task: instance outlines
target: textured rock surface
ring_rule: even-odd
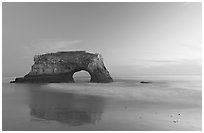
[[[68,52],[62,52],[52,53],[40,55],[36,55],[34,58],[34,65],[32,65],[31,71],[26,75],[25,76],[20,78],[16,78],[15,81],[11,81],[12,83],[15,82],[37,82],[48,83],[69,82],[74,82],[73,75],[76,72],[83,70],[87,71],[90,74],[91,78],[90,82],[104,83],[111,82],[113,81],[109,74],[109,73],[104,65],[102,56],[100,54],[96,54],[88,53],[84,51],[70,51]]]

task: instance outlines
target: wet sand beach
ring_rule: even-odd
[[[152,80],[152,84],[142,84],[138,81],[144,80],[140,76],[139,78],[129,79],[116,79],[115,82],[108,84],[103,84],[89,83],[85,81],[77,81],[76,83],[44,84],[10,84],[3,80],[3,130],[46,130],[50,131],[63,130],[63,131],[72,130],[119,131],[130,131],[134,130],[139,131],[193,131],[202,130],[202,104],[201,81],[197,80],[182,79],[182,80],[173,78],[172,80],[161,78],[156,79],[156,78],[149,77],[148,81]]]

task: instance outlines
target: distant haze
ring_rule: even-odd
[[[29,72],[33,63],[33,58],[35,54],[41,54],[49,52],[77,50],[85,50],[89,52],[99,53],[103,54],[104,62],[112,76],[135,76],[143,74],[201,74],[202,56],[202,3],[143,3],[57,3],[4,3],[2,15],[3,29],[3,49],[2,53],[3,59],[3,76],[23,76]]]

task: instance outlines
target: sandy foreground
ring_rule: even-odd
[[[56,84],[58,83],[44,84],[4,84],[3,89],[3,117],[4,119],[3,124],[4,130],[47,130],[53,131],[64,130],[62,131],[70,130],[87,131],[91,130],[98,131],[147,131],[198,131],[202,130],[202,91],[199,84],[200,82],[193,83],[187,82],[172,82],[156,81],[151,84],[141,84],[137,81],[126,80],[128,81],[118,81],[108,84],[99,84],[83,82],[77,83],[64,83]],[[81,112],[82,118],[74,121],[85,123],[79,126],[73,126],[68,123],[61,123],[59,118],[54,116],[60,113],[65,118],[69,116],[70,111],[76,113]],[[33,109],[38,110],[38,112],[43,111],[43,118],[39,113],[39,117],[31,116],[30,111]],[[90,118],[94,118],[94,122],[86,121]],[[67,120],[75,120],[73,119],[67,118]],[[86,114],[89,114],[88,118]]]
[[[162,130],[169,130],[178,131],[180,130],[185,131],[198,130],[202,130],[202,106],[201,102],[202,97],[201,90],[179,89],[180,88],[170,89],[163,89],[151,85],[147,85],[142,87],[135,87],[133,91],[132,85],[131,87],[118,86],[117,83],[113,83],[111,89],[107,88],[108,84],[100,85],[97,84],[92,87],[94,85],[86,85],[86,87],[79,87],[78,88],[79,84],[72,84],[68,89],[66,84],[50,84],[48,89],[53,88],[54,92],[56,87],[58,89],[57,91],[77,93],[83,94],[92,95],[102,96],[106,98],[106,102],[105,113],[102,118],[102,121],[92,127],[92,130],[143,130],[147,131]],[[85,130],[87,129],[82,127],[80,130]],[[84,86],[83,84],[80,85]]]
[[[176,131],[181,130],[185,131],[196,130],[201,130],[201,108],[191,107],[178,107],[177,105],[173,105],[170,107],[166,107],[170,105],[166,105],[166,106],[162,103],[153,103],[149,102],[149,103],[138,102],[135,104],[133,104],[137,107],[132,107],[126,106],[122,109],[116,108],[110,111],[105,112],[110,114],[107,116],[111,116],[112,120],[113,121],[109,123],[113,123],[111,126],[115,128],[114,122],[123,123],[124,125],[124,121],[127,121],[127,126],[122,129],[123,130],[132,130],[132,126],[133,127],[137,130],[145,130],[149,131],[158,130],[169,130]],[[116,123],[115,123],[116,125],[120,125]],[[120,115],[120,117],[117,116]]]

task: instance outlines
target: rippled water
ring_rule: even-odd
[[[10,78],[3,78],[2,95],[2,101],[3,120],[2,122],[3,130],[83,130],[201,130],[201,105],[202,101],[201,86],[201,77],[184,77],[180,76],[174,77],[150,77],[122,78],[116,78],[114,83],[104,84],[89,83],[84,80],[80,80],[75,83],[41,84],[9,84]],[[141,84],[140,80],[146,80],[154,82],[150,84]],[[177,112],[181,112],[183,116],[178,118],[175,116]],[[175,118],[179,120],[178,124],[173,123]]]

